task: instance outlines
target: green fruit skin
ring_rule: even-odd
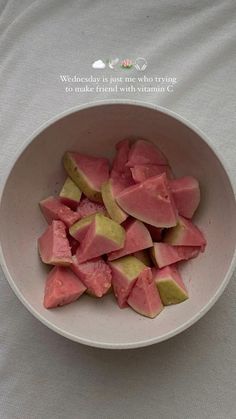
[[[103,203],[102,196],[101,192],[95,189],[90,185],[88,180],[79,169],[75,162],[74,161],[70,156],[68,152],[67,151],[64,155],[63,160],[63,164],[65,169],[67,173],[70,177],[84,194],[86,196],[93,201]]]
[[[165,306],[180,303],[188,299],[188,297],[187,293],[180,288],[173,280],[169,279],[164,279],[166,280],[157,281],[156,284],[157,287],[162,301]]]
[[[138,277],[138,275],[142,272],[145,267],[145,264],[135,257],[129,255],[109,262],[109,265],[112,266],[118,270],[130,281]]]
[[[79,202],[81,198],[82,193],[78,187],[73,180],[69,177],[68,177],[65,182],[59,195],[61,197],[68,198]]]
[[[115,200],[113,196],[112,191],[111,181],[109,180],[102,185],[102,189],[101,190],[103,202],[106,208],[108,213],[113,220],[120,224],[126,220],[128,216],[118,205]]]
[[[98,212],[95,216],[95,231],[97,235],[99,235],[103,236],[116,243],[121,247],[124,246],[125,238],[125,229],[120,225],[113,220],[99,213]]]

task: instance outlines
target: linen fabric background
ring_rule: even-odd
[[[0,2],[0,125],[1,129],[0,178],[5,175],[19,147],[40,125],[58,113],[78,104],[106,98],[134,98],[164,106],[186,117],[204,131],[214,142],[216,148],[228,164],[235,186],[236,172],[235,116],[235,71],[236,5],[234,0],[199,1],[191,0],[121,0],[73,0],[5,1]],[[236,404],[236,358],[235,275],[221,298],[206,316],[184,333],[166,342],[139,350],[115,351],[93,349],[71,342],[49,330],[32,316],[17,299],[1,271],[0,281],[0,419],[117,419],[203,419],[211,417],[215,419],[234,419]],[[178,81],[173,93],[66,94],[59,74],[95,75],[90,64],[97,59],[105,59],[111,56],[130,58],[141,56],[147,59],[148,67],[144,74],[176,77]],[[121,75],[121,70],[104,69],[102,75]]]

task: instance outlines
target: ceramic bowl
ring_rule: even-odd
[[[12,288],[18,297],[34,316],[54,331],[74,341],[93,346],[107,348],[133,348],[145,346],[165,340],[179,333],[194,323],[210,309],[222,293],[230,278],[235,264],[236,226],[236,205],[234,192],[224,165],[204,134],[191,124],[179,116],[165,109],[144,103],[128,101],[109,101],[89,104],[69,110],[50,121],[42,127],[27,141],[16,155],[15,160],[2,188],[0,208],[0,224],[1,260],[4,272]],[[46,224],[37,204],[40,200],[59,191],[66,175],[60,162],[65,150],[75,150],[97,156],[107,156],[112,158],[116,142],[126,137],[143,137],[156,143],[168,157],[176,176],[191,175],[199,179],[201,190],[201,203],[194,219],[206,236],[208,244],[205,252],[196,259],[182,265],[181,270],[190,298],[184,303],[166,308],[159,316],[152,320],[141,316],[130,309],[119,309],[112,294],[100,299],[92,298],[86,295],[76,302],[58,309],[46,310],[42,304],[45,280],[48,268],[41,263],[37,249],[37,238],[44,231]]]

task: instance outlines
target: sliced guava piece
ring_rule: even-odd
[[[166,157],[164,155],[158,148],[158,147],[151,142],[146,140],[141,139],[139,140],[138,140],[131,146],[127,163],[126,162],[127,167],[133,167],[137,165],[146,165],[150,164],[155,165],[168,165],[168,161]]]
[[[153,280],[152,276],[152,272],[150,268],[145,268],[139,275],[137,280],[134,285],[127,300],[130,307],[138,313],[144,316],[151,318],[155,318],[163,309],[163,305],[157,288]]]
[[[81,263],[94,258],[111,252],[119,249],[123,247],[125,240],[125,232],[124,228],[114,221],[107,217],[101,214],[97,213],[87,232],[78,249],[77,254],[78,261]]]
[[[138,219],[146,223],[159,227],[171,227],[177,225],[177,213],[175,205],[166,175],[164,172],[163,174],[152,177],[143,182],[136,184],[125,189],[119,194],[116,197],[118,204],[125,212]]]
[[[128,255],[141,250],[149,248],[153,246],[153,243],[149,231],[141,221],[133,219],[128,219],[123,225],[126,233],[124,247],[121,249],[111,253],[108,256],[108,260],[112,260],[117,259],[123,256]]]
[[[198,246],[173,246],[166,243],[162,243],[154,243],[152,249],[150,249],[151,255],[153,262],[157,267],[162,268],[166,266],[170,265],[182,260],[188,260],[197,257],[199,253],[201,248]]]
[[[115,198],[113,191],[113,182],[112,177],[111,179],[104,183],[101,190],[102,194],[102,198],[107,211],[110,217],[119,224],[123,223],[127,218],[128,216],[119,206],[116,201]]]
[[[112,194],[114,197],[124,189],[129,186],[135,183],[134,182],[130,169],[126,165],[128,158],[130,146],[129,145],[129,140],[125,139],[116,144],[116,148],[117,152],[114,159],[110,176],[110,185],[112,189]]]
[[[98,202],[94,202],[90,200],[86,197],[83,197],[77,207],[77,211],[81,218],[86,217],[88,216],[100,212],[98,213],[102,213],[107,216],[107,212],[105,207],[103,204]]]
[[[86,155],[76,152],[69,152],[69,151],[65,153],[63,160],[64,166],[68,174],[73,180],[84,194],[86,196],[93,201],[102,203],[101,188],[102,184],[108,180],[109,174],[109,162],[107,158],[94,157]]]
[[[113,196],[115,197],[122,191],[130,186],[135,185],[135,183],[133,179],[129,168],[128,171],[119,173],[114,171],[112,172],[110,177],[112,189]]]
[[[66,225],[68,228],[78,220],[80,219],[80,215],[76,212],[71,210],[68,206],[64,205],[60,200],[60,198],[51,196],[39,202],[39,204],[42,212],[46,220],[50,225],[53,220],[59,220],[63,221]]]
[[[77,211],[82,218],[79,221],[75,223],[70,227],[69,231],[72,237],[73,237],[80,242],[83,240],[91,224],[94,219],[96,213],[103,213],[105,216],[107,213],[106,209],[104,205],[100,203],[90,201],[89,199],[85,197],[81,201],[77,209]]]
[[[82,242],[86,235],[89,229],[89,228],[93,221],[95,217],[95,214],[91,214],[90,216],[84,217],[70,227],[69,232],[71,236],[79,242]]]
[[[171,179],[173,178],[173,174],[169,166],[167,165],[136,165],[130,169],[132,174],[132,176],[136,184],[137,183],[142,182],[151,177],[161,174],[165,172],[168,178]]]
[[[109,266],[101,257],[95,258],[89,261],[80,264],[76,256],[73,256],[73,262],[71,268],[76,275],[77,275],[87,288],[87,293],[93,296],[100,297],[108,293],[111,288],[111,280],[112,276],[111,274],[111,270]]]
[[[61,190],[59,195],[60,197],[60,201],[64,204],[71,208],[72,210],[76,210],[77,207],[80,201],[82,193],[78,187],[70,177],[67,177],[67,178]]]
[[[66,227],[62,221],[57,220],[53,220],[51,225],[47,227],[46,231],[42,234],[38,240],[38,247],[40,256],[43,262],[47,264],[58,265],[62,265],[66,266],[72,264],[71,253],[71,249],[67,238],[66,231]]]
[[[72,271],[68,268],[55,266],[49,273],[46,280],[44,298],[44,307],[48,309],[57,307],[65,305],[75,301],[86,291],[86,287]]]
[[[153,266],[151,258],[149,256],[148,250],[141,250],[137,252],[135,252],[134,251],[133,256],[140,260],[143,264],[149,267]]]
[[[197,179],[191,176],[187,176],[177,179],[170,180],[170,185],[175,203],[179,214],[186,218],[191,219],[199,205],[200,201],[200,192],[199,183]]]
[[[130,140],[128,139],[123,139],[116,144],[116,154],[113,161],[112,168],[112,172],[114,171],[120,173],[118,172],[123,172],[126,168],[126,162],[127,164],[130,148]]]
[[[118,302],[118,305],[122,308],[127,307],[127,299],[134,284],[137,278],[140,273],[146,266],[138,259],[133,256],[129,255],[109,262],[112,272],[112,284],[114,292]]]
[[[168,266],[157,271],[154,275],[154,280],[159,291],[162,301],[164,305],[168,305],[180,303],[188,299],[188,294],[185,286],[179,273],[176,268],[177,267],[172,266]]]
[[[203,234],[198,227],[194,225],[191,221],[181,216],[179,216],[177,225],[174,227],[169,229],[165,232],[163,241],[174,246],[200,246],[202,251],[204,251],[206,245],[206,241]]]

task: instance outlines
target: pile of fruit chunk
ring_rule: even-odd
[[[108,159],[86,155],[76,152],[66,152],[63,158],[63,164],[68,176],[58,196],[51,196],[39,202],[42,212],[49,226],[38,240],[39,253],[43,262],[54,266],[47,276],[45,287],[44,304],[45,308],[52,308],[70,303],[76,300],[84,293],[100,298],[108,293],[113,292],[120,308],[130,307],[142,315],[153,318],[161,312],[164,306],[179,303],[188,298],[187,290],[177,268],[177,263],[194,258],[205,249],[206,241],[202,233],[191,220],[200,202],[200,193],[198,181],[190,176],[175,179],[168,161],[161,151],[151,142],[141,139],[133,142],[125,138],[116,145],[116,154],[111,167]]]

